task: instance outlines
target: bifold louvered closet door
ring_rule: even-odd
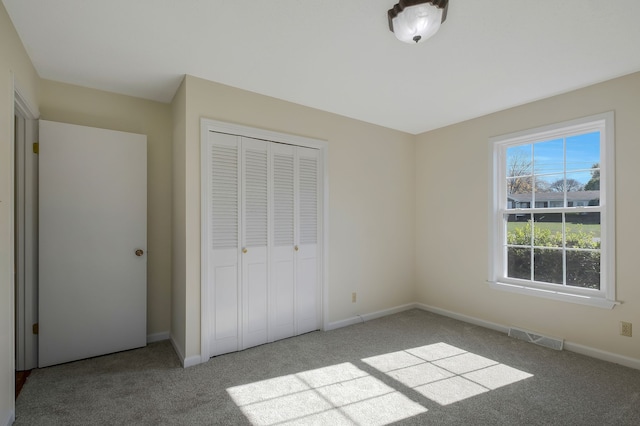
[[[319,152],[314,149],[213,132],[209,132],[206,154],[208,159],[207,182],[207,226],[206,238],[209,320],[209,355],[213,356],[246,348],[319,329],[319,283],[318,242]]]

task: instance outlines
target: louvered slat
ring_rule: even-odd
[[[267,184],[267,152],[257,150],[247,149],[245,152],[245,168],[244,172],[245,186],[245,237],[247,246],[267,246],[267,240],[268,215]]]
[[[294,165],[293,156],[281,154],[274,154],[273,163],[274,179],[273,177],[274,193],[274,245],[279,246],[294,245]]]
[[[211,223],[212,249],[218,249],[237,248],[238,244],[238,149],[233,147],[213,145],[211,149]]]
[[[300,219],[300,240],[301,244],[317,244],[317,210],[318,206],[317,199],[317,161],[315,158],[301,157],[299,163]]]

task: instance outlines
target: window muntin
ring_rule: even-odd
[[[613,154],[613,112],[598,116],[492,139],[493,181],[494,201],[492,219],[491,282],[496,285],[506,285],[521,292],[540,293],[545,297],[576,295],[580,297],[579,303],[602,305],[596,299],[612,302],[603,304],[612,308],[615,299],[614,276],[613,264],[613,175],[604,173],[612,168]],[[586,299],[596,300],[593,304]]]

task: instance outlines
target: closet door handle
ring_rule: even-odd
[[[246,254],[248,251],[248,249],[247,248],[243,248],[242,251],[242,253]]]
[[[299,248],[296,244],[294,247],[295,252],[296,251],[300,250],[299,249]]]

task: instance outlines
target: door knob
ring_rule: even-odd
[[[243,248],[242,251],[242,252],[246,254],[248,252],[247,248]]]
[[[296,246],[294,246],[294,250],[297,251],[299,250],[299,248],[296,244]]]
[[[144,252],[142,249],[137,249],[135,252],[136,256],[140,257],[141,256],[145,253]]]

